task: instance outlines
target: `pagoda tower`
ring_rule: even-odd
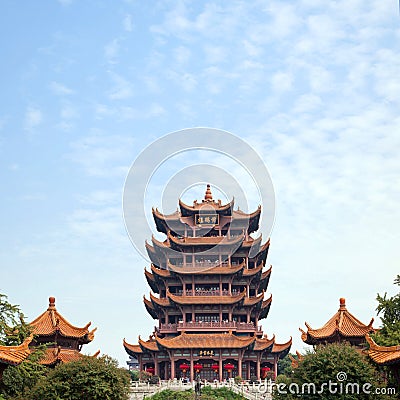
[[[340,298],[339,301],[340,305],[338,310],[326,323],[323,327],[314,330],[306,321],[307,332],[300,328],[299,328],[302,340],[307,344],[315,346],[322,344],[348,342],[352,345],[358,347],[363,347],[366,343],[366,334],[375,333],[376,329],[372,327],[374,320],[373,317],[368,325],[367,325],[358,320],[356,317],[347,310],[346,303],[344,298]]]
[[[90,322],[83,327],[77,327],[68,322],[57,310],[55,306],[55,298],[50,296],[48,309],[30,323],[34,336],[32,341],[29,346],[32,347],[43,344],[47,345],[46,351],[44,356],[39,363],[49,366],[55,366],[56,364],[78,360],[82,356],[80,352],[84,344],[88,344],[93,340],[96,329],[89,331]],[[100,353],[98,352],[93,356],[97,356]]]
[[[164,379],[186,377],[193,380],[197,374],[208,380],[240,376],[244,379],[261,378],[270,370],[276,378],[278,358],[283,358],[290,350],[291,340],[283,344],[276,344],[274,336],[270,338],[265,335],[258,321],[267,318],[273,296],[265,298],[272,268],[265,268],[270,242],[262,243],[262,236],[253,239],[251,235],[259,229],[261,207],[249,215],[234,207],[234,200],[226,204],[213,200],[209,184],[203,201],[188,205],[179,200],[179,211],[166,216],[155,209],[151,210],[157,230],[167,236],[163,242],[152,237],[152,244],[146,243],[146,248],[151,262],[150,271],[145,269],[145,275],[152,292],[148,298],[144,297],[144,305],[151,317],[159,322],[149,340],[139,339],[138,344],[130,344],[124,340],[123,344],[128,354],[138,362],[140,370],[145,370]]]

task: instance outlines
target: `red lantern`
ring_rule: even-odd
[[[193,366],[193,367],[196,373],[198,373],[202,370],[203,366],[200,364],[198,363]]]
[[[224,369],[228,371],[229,377],[231,374],[233,369],[235,368],[233,364],[229,363],[227,364],[225,364]]]
[[[217,364],[213,364],[211,367],[212,370],[216,373],[220,372],[219,371],[219,365]]]
[[[225,364],[224,369],[230,371],[231,371],[235,368],[233,364],[229,363],[227,364]]]
[[[147,367],[146,370],[147,372],[153,375],[155,371],[155,368],[153,367]]]
[[[183,374],[185,374],[189,368],[189,365],[184,363],[179,366],[179,367]]]
[[[264,367],[261,369],[263,378],[265,378],[268,372],[272,370],[268,367]]]

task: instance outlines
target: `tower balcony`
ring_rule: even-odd
[[[179,322],[174,324],[170,323],[166,323],[160,324],[160,328],[158,329],[159,333],[165,334],[172,333],[196,331],[204,331],[223,332],[229,330],[233,332],[248,333],[262,333],[262,326],[257,326],[252,322],[248,323],[244,322],[230,321],[231,322],[219,321],[210,322],[200,321],[192,321],[188,322]]]

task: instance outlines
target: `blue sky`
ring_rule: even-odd
[[[398,262],[400,119],[399,115],[400,71],[400,20],[397,1],[352,0],[328,2],[320,0],[203,2],[177,1],[106,1],[48,0],[41,3],[2,1],[0,17],[1,87],[0,130],[1,225],[0,234],[0,291],[7,294],[12,302],[20,304],[30,320],[46,309],[49,295],[56,296],[58,309],[75,324],[83,325],[91,319],[98,330],[96,338],[86,351],[102,350],[124,362],[126,358],[121,343],[123,337],[132,342],[151,333],[154,323],[140,301],[149,291],[142,273],[146,264],[128,240],[122,215],[122,190],[129,167],[144,148],[167,133],[188,127],[207,126],[227,130],[247,141],[263,157],[274,182],[277,210],[269,261],[274,266],[269,288],[274,302],[263,330],[283,342],[293,335],[293,350],[303,348],[298,329],[306,320],[314,327],[320,326],[337,310],[339,297],[346,296],[349,309],[365,323],[375,314],[375,293],[394,290],[393,279],[399,271]],[[236,175],[244,188],[248,182],[229,160],[200,152],[171,159],[153,179],[145,203],[147,210],[159,205],[157,193],[163,190],[166,180],[191,163],[210,160]],[[228,199],[235,195],[227,188],[222,188]],[[193,192],[201,196],[203,187]]]

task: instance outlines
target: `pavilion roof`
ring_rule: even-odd
[[[206,191],[205,196],[201,203],[198,203],[196,199],[193,203],[193,207],[184,203],[179,198],[179,205],[181,212],[181,216],[187,216],[192,214],[197,211],[203,210],[206,208],[212,209],[218,213],[222,213],[225,215],[231,215],[234,204],[234,199],[229,203],[222,205],[221,200],[215,201],[212,196],[210,185],[208,183]]]
[[[29,356],[31,352],[29,348],[29,345],[32,340],[33,336],[32,334],[30,337],[26,338],[22,344],[15,346],[8,346],[0,345],[0,363],[4,364],[13,365],[19,365],[23,361]]]
[[[49,308],[29,324],[33,327],[33,334],[40,336],[50,336],[56,333],[60,334],[65,337],[74,338],[79,339],[85,343],[88,343],[93,340],[96,328],[91,331],[87,328],[91,325],[91,321],[83,327],[77,327],[68,322],[56,309],[55,304],[55,298],[50,296],[49,301]]]
[[[271,352],[275,354],[279,354],[279,358],[283,358],[284,357],[289,353],[292,343],[292,336],[289,341],[285,343],[281,344],[274,343],[273,347]]]
[[[290,349],[292,342],[292,337],[288,342],[281,344],[275,343],[275,335],[270,339],[266,337],[262,338],[257,338],[253,336],[247,336],[243,337],[234,335],[232,332],[224,333],[190,334],[183,332],[180,335],[172,337],[166,337],[162,338],[156,335],[149,338],[146,342],[139,337],[139,344],[133,345],[123,340],[123,345],[128,354],[135,355],[143,353],[144,351],[157,352],[163,348],[168,349],[206,349],[210,348],[229,349],[246,348],[252,346],[254,351],[263,351],[267,350],[279,355],[280,358],[284,357]]]
[[[264,265],[263,261],[262,263],[261,261],[256,267],[251,269],[245,268],[243,271],[243,276],[247,277],[256,275],[257,273],[261,272]]]
[[[142,349],[139,344],[134,345],[127,342],[126,341],[124,337],[123,341],[123,345],[128,354],[134,355],[143,353]]]
[[[150,294],[150,298],[151,302],[153,305],[157,305],[163,307],[170,306],[171,304],[169,300],[169,298],[161,298],[154,296],[151,292]],[[168,295],[168,292],[167,293]]]
[[[148,339],[150,340],[144,341],[142,340],[139,335],[138,343],[139,341],[139,345],[143,352],[143,349],[153,351],[159,351],[159,349],[156,340],[152,337]]]
[[[170,271],[168,270],[156,267],[154,264],[151,264],[151,269],[152,273],[159,276],[163,278],[170,277],[171,275]]]
[[[329,320],[323,327],[316,329],[311,328],[306,322],[307,332],[299,328],[302,333],[301,337],[305,343],[313,345],[330,338],[332,338],[338,335],[344,338],[350,338],[363,337],[368,333],[372,333],[376,331],[372,326],[374,320],[373,317],[368,325],[366,325],[359,320],[347,310],[344,298],[340,298],[340,308]]]
[[[249,306],[254,305],[263,301],[265,292],[263,289],[262,293],[261,293],[256,296],[250,297],[246,297],[244,301],[244,306]],[[272,294],[270,297],[272,301]]]
[[[254,347],[254,351],[260,351],[265,350],[270,348],[271,349],[275,342],[275,335],[272,335],[274,336],[270,339],[266,338],[268,337],[260,338],[256,338],[256,339]]]
[[[160,338],[156,336],[156,340],[158,344],[167,349],[192,348],[244,348],[250,346],[255,341],[255,337],[250,336],[242,337],[237,336],[231,333],[211,334],[188,334],[183,332],[178,336],[170,338]]]
[[[372,360],[378,364],[383,365],[400,364],[400,345],[392,346],[383,346],[376,344],[374,340],[367,334],[365,337],[369,345],[368,354]]]
[[[59,347],[47,348],[45,351],[44,357],[40,360],[40,364],[48,366],[52,366],[59,363],[67,363],[73,361],[77,361],[85,356],[77,350],[72,349],[68,349],[58,346]],[[91,357],[96,357],[99,355],[100,351],[98,351]]]
[[[245,290],[237,295],[227,296],[229,295],[209,295],[211,296],[203,295],[193,296],[179,295],[175,295],[167,291],[167,295],[169,299],[175,303],[183,305],[200,304],[234,304],[239,302],[245,298],[246,292]]]
[[[259,319],[261,319],[266,318],[269,312],[272,302],[272,293],[269,298],[263,301],[261,305],[261,311],[259,315]]]

